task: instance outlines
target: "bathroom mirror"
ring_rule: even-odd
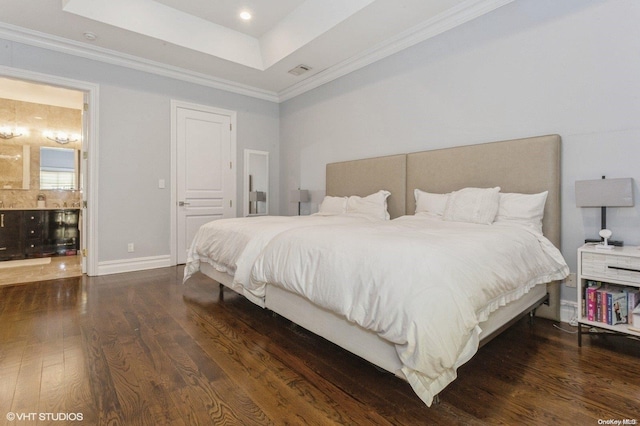
[[[269,152],[246,149],[244,151],[244,204],[244,216],[269,215]]]
[[[79,189],[80,159],[80,150],[73,148],[64,148],[40,146],[0,144],[0,190],[26,190],[30,189],[37,190],[67,190],[71,191]]]
[[[78,190],[79,151],[72,148],[40,147],[40,190]]]
[[[0,144],[0,175],[0,189],[30,189],[30,150],[28,146],[3,144]]]

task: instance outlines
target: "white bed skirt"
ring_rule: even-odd
[[[374,333],[346,320],[332,312],[317,306],[301,296],[275,286],[268,286],[265,299],[258,298],[245,291],[247,299],[261,307],[266,308],[284,317],[302,327],[330,341],[377,366],[404,379],[404,375],[401,371],[402,365],[399,359],[394,345]],[[515,321],[528,313],[543,302],[547,295],[546,284],[540,284],[531,289],[525,296],[500,308],[492,313],[487,320],[479,324],[482,331],[479,336],[481,346],[489,341]],[[201,262],[201,272],[216,281],[232,289],[233,276],[217,271],[209,264]]]

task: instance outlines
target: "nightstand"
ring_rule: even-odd
[[[577,287],[578,309],[578,343],[581,347],[582,334],[615,333],[632,335],[640,337],[640,330],[632,325],[627,323],[624,317],[631,318],[631,304],[636,305],[635,300],[640,300],[640,247],[633,246],[617,247],[607,250],[597,249],[594,244],[588,244],[578,249],[578,272]],[[583,331],[584,326],[589,327],[589,331]]]

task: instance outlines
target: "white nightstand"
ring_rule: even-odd
[[[640,331],[629,323],[616,323],[616,309],[613,301],[616,293],[624,290],[631,291],[640,289],[640,247],[632,246],[618,247],[608,250],[596,249],[594,244],[588,244],[578,249],[578,277],[577,281],[578,315],[578,343],[581,347],[582,334],[595,334],[605,332],[610,332],[634,335],[640,337]],[[583,331],[584,326],[588,327],[590,331]],[[609,298],[608,302],[602,302],[603,298]],[[631,317],[631,312],[627,312],[627,318]],[[592,331],[593,327],[603,331]],[[593,295],[591,302],[589,300],[589,295]],[[592,286],[591,290],[587,291],[588,286]],[[596,290],[599,286],[600,291]]]

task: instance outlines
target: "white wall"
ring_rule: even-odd
[[[555,133],[562,135],[562,208],[563,216],[562,251],[572,270],[576,271],[576,249],[586,237],[595,237],[599,228],[599,210],[575,208],[574,180],[608,177],[634,177],[637,207],[624,209],[609,209],[608,224],[615,236],[630,244],[640,244],[640,198],[637,193],[640,182],[640,40],[640,2],[633,0],[518,0],[476,20],[385,59],[282,104],[280,109],[281,211],[292,213],[295,206],[287,201],[288,190],[300,187],[313,191],[311,210],[315,210],[324,193],[324,166],[328,162]],[[562,299],[575,300],[575,290],[563,288]]]
[[[237,111],[237,197],[238,215],[242,215],[242,188],[243,152],[245,148],[269,151],[272,171],[270,195],[274,201],[273,208],[277,213],[279,184],[277,171],[279,166],[279,113],[277,104],[135,70],[111,65],[9,41],[0,40],[0,65],[92,83],[99,85],[99,126],[98,263],[115,263],[143,258],[169,257],[170,251],[170,188],[158,189],[158,180],[162,178],[170,183],[170,142],[170,103],[173,99]],[[127,253],[127,242],[135,242],[135,253]]]

